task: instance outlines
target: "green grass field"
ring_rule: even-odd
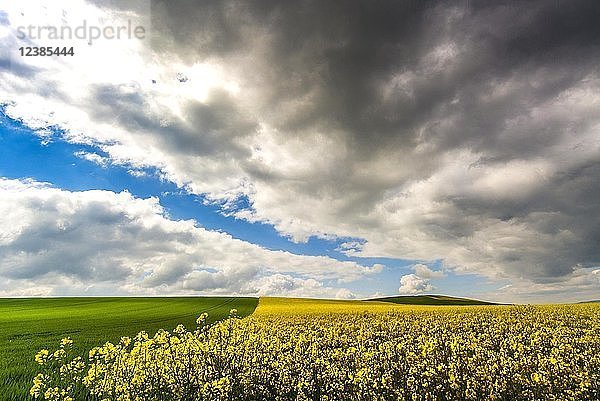
[[[195,327],[195,318],[203,312],[208,312],[210,321],[220,320],[226,317],[231,309],[237,309],[239,315],[244,316],[251,314],[257,306],[258,299],[252,298],[210,297],[168,298],[95,298],[4,299],[0,299],[0,400],[22,401],[27,399],[32,378],[38,371],[33,357],[39,349],[46,348],[56,349],[61,338],[69,336],[75,341],[76,348],[82,352],[107,341],[118,341],[121,336],[134,335],[143,330],[152,334],[160,328],[171,329],[182,323],[189,328]]]

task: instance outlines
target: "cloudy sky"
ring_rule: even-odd
[[[135,295],[234,294],[360,298],[378,295],[437,293],[508,302],[556,302],[600,298],[600,3],[593,1],[226,1],[72,1],[64,9],[54,1],[3,2],[0,18],[0,296],[65,295]],[[90,27],[120,27],[143,26],[144,37],[92,38]],[[74,46],[74,56],[21,57],[20,46]],[[37,27],[80,27],[86,36],[57,39]]]

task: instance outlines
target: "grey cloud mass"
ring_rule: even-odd
[[[509,175],[501,185],[490,183],[490,188],[442,191],[429,200],[441,206],[439,215],[422,222],[418,230],[435,241],[464,246],[475,258],[507,268],[510,273],[542,278],[566,275],[575,265],[599,263],[599,223],[589,218],[598,214],[598,150],[599,139],[598,76],[600,33],[596,19],[600,14],[600,6],[592,2],[506,2],[433,3],[419,2],[302,2],[287,6],[261,3],[246,9],[237,2],[209,8],[179,8],[167,26],[184,30],[173,34],[180,39],[192,20],[209,26],[213,40],[198,45],[192,31],[187,37],[192,43],[183,50],[199,56],[235,58],[244,53],[253,54],[259,66],[250,82],[259,88],[261,107],[281,138],[307,136],[305,152],[309,153],[313,132],[333,133],[335,146],[346,150],[341,160],[326,171],[318,170],[308,179],[292,185],[313,199],[323,195],[342,204],[326,215],[368,228],[369,222],[350,216],[367,214],[392,191],[426,180],[445,168],[443,157],[467,150],[475,155],[473,169],[501,170],[512,163],[547,162],[550,166],[537,179],[546,182],[511,186]],[[479,225],[509,222],[517,228],[502,227],[502,239],[514,237],[509,250],[481,251],[470,239],[487,230]],[[297,178],[265,173],[255,179],[284,184]],[[493,246],[498,234],[491,231],[480,238]],[[394,172],[378,175],[381,163]],[[590,145],[593,150],[576,151]],[[518,164],[512,173],[520,175]],[[234,30],[249,30],[245,35]]]
[[[599,4],[587,1],[561,2],[301,2],[284,5],[278,2],[184,2],[173,8],[157,2],[155,28],[168,42],[154,42],[161,51],[174,51],[186,59],[216,59],[246,70],[245,83],[253,97],[252,114],[267,121],[276,132],[274,140],[283,145],[296,142],[301,155],[310,157],[312,141],[331,139],[335,162],[324,168],[285,172],[247,161],[243,169],[259,186],[279,186],[278,202],[286,204],[300,192],[304,205],[326,199],[314,221],[297,209],[277,216],[255,201],[256,215],[295,235],[294,228],[286,226],[285,218],[300,218],[312,233],[327,232],[350,234],[377,227],[402,230],[411,220],[390,228],[372,211],[391,198],[390,193],[401,192],[446,172],[449,159],[470,153],[463,162],[464,181],[446,189],[443,182],[424,200],[439,210],[435,216],[416,212],[415,234],[423,236],[435,254],[465,268],[484,263],[511,275],[523,275],[542,280],[569,274],[575,266],[599,263],[598,200],[598,156],[600,111],[598,104],[600,47]],[[391,255],[428,257],[427,253],[404,248],[401,240]],[[463,247],[463,255],[454,260],[442,251],[452,247]],[[532,175],[525,183],[520,175]]]

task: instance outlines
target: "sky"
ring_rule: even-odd
[[[291,296],[357,299],[387,295],[447,294],[501,302],[546,303],[600,299],[600,25],[600,3],[591,1],[228,1],[73,0],[67,3],[40,1],[2,2],[0,17],[0,296],[127,295],[212,295]],[[73,47],[74,56],[21,56],[19,47]],[[109,37],[121,27],[123,37]]]

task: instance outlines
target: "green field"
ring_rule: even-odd
[[[237,309],[239,315],[244,316],[251,314],[257,306],[258,299],[252,298],[211,297],[138,298],[97,298],[0,299],[0,401],[9,400],[22,401],[27,399],[32,378],[38,371],[33,358],[38,350],[44,348],[56,348],[61,338],[69,336],[75,341],[76,348],[82,352],[107,341],[118,341],[121,336],[134,335],[143,330],[152,334],[160,328],[172,329],[181,323],[190,328],[194,328],[196,317],[204,312],[208,312],[210,321],[220,320],[226,317],[231,309]]]

